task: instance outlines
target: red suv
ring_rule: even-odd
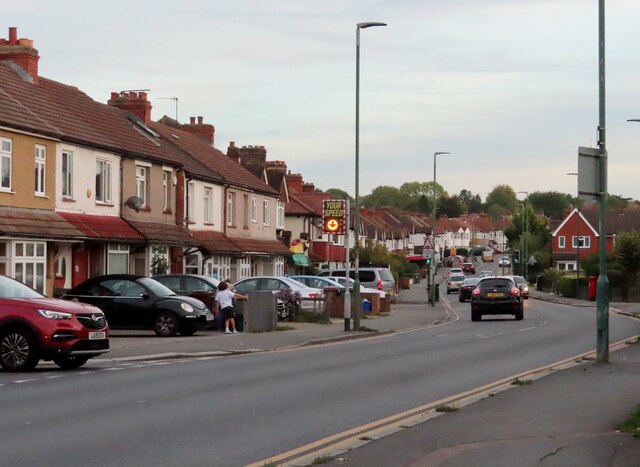
[[[0,276],[0,365],[7,371],[25,371],[33,369],[40,360],[51,360],[63,369],[73,369],[82,366],[89,359],[109,351],[109,329],[103,313],[99,308],[85,304],[48,298],[20,282],[5,276]]]

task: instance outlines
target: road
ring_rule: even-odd
[[[471,323],[468,304],[458,303],[456,295],[450,295],[452,307],[460,313],[461,319],[448,325],[368,339],[294,350],[230,357],[115,365],[109,368],[89,363],[85,369],[73,372],[43,370],[23,375],[0,373],[0,404],[3,416],[0,422],[0,449],[3,466],[43,465],[56,466],[83,465],[114,466],[235,466],[260,461],[318,440],[524,371],[594,349],[596,315],[590,310],[527,300],[524,321],[515,321],[510,317]],[[612,315],[610,322],[611,343],[640,333],[640,322]]]

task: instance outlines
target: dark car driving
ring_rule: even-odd
[[[475,269],[475,265],[472,263],[463,263],[462,265],[462,269],[465,274],[475,274],[476,270]]]
[[[476,278],[466,278],[460,287],[459,292],[459,301],[464,302],[471,299],[471,295],[476,286],[480,279]]]
[[[191,335],[204,327],[212,315],[203,302],[191,297],[179,296],[163,285],[151,278],[126,274],[115,274],[102,276],[86,280],[62,296],[65,300],[74,300],[95,305],[103,311],[111,329],[152,329],[158,336],[165,337],[175,336],[178,332],[182,335]]]
[[[471,317],[472,321],[477,321],[481,320],[483,315],[509,314],[514,315],[516,320],[523,320],[523,302],[520,290],[512,279],[508,277],[502,276],[500,277],[486,277],[481,279],[472,292],[471,301]]]

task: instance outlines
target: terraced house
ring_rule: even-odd
[[[30,39],[18,39],[16,28],[9,28],[9,39],[0,39],[0,272],[11,275],[47,294],[70,287],[87,278],[106,273],[129,272],[146,275],[161,271],[209,273],[234,278],[281,269],[289,250],[277,242],[275,235],[275,211],[263,208],[262,224],[257,229],[244,223],[253,196],[263,206],[277,206],[277,193],[271,187],[213,147],[213,127],[194,121],[187,125],[155,123],[150,120],[151,105],[145,92],[112,93],[108,105],[97,102],[76,88],[39,76],[38,71],[39,56]]]

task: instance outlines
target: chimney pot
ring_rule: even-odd
[[[17,43],[17,27],[9,27],[9,45],[16,45]]]
[[[195,117],[190,117],[190,124],[193,125],[195,124]]]
[[[145,92],[140,92],[139,95],[140,100],[147,100],[147,93]]]
[[[230,144],[229,142],[230,147],[235,147],[235,143],[234,141],[230,141]]]
[[[117,92],[111,92],[111,99],[114,100],[118,98],[119,97],[119,93]]]
[[[203,123],[203,116],[199,116],[197,117],[198,119],[198,124],[202,125]]]

